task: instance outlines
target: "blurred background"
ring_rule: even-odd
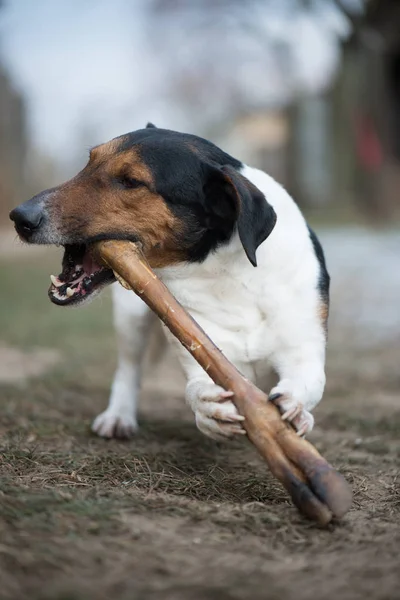
[[[69,176],[85,163],[88,147],[144,125],[148,119],[163,127],[193,132],[209,138],[251,164],[268,170],[291,191],[303,208],[339,218],[394,220],[400,211],[397,199],[400,153],[400,69],[399,8],[396,0],[246,0],[87,0],[55,1],[2,0],[0,16],[1,77],[0,81],[1,211],[3,220],[10,208],[33,192]]]
[[[87,574],[98,577],[95,599],[112,596],[117,575],[106,582],[91,540],[93,526],[106,547],[108,530],[102,528],[116,507],[123,518],[112,523],[121,534],[116,543],[125,578],[131,566],[125,546],[127,526],[132,538],[142,525],[132,524],[119,490],[136,506],[141,497],[162,503],[169,492],[173,507],[183,495],[200,530],[193,525],[188,537],[202,539],[203,501],[220,500],[218,511],[233,510],[244,519],[246,535],[256,525],[255,536],[267,535],[275,560],[254,568],[251,552],[237,564],[225,526],[226,512],[215,523],[219,534],[216,555],[231,552],[230,565],[214,574],[231,582],[243,575],[279,577],[279,547],[295,561],[285,565],[285,587],[277,596],[288,599],[298,576],[296,561],[308,560],[320,566],[309,578],[337,594],[354,588],[354,599],[377,589],[369,579],[376,575],[386,582],[388,598],[396,596],[395,576],[400,530],[386,525],[399,510],[400,405],[399,401],[400,283],[400,0],[0,0],[0,395],[0,442],[6,475],[2,498],[11,497],[6,514],[11,526],[3,531],[3,550],[9,559],[2,576],[13,599],[36,589],[35,571],[46,572],[54,593],[68,589],[68,564],[80,577],[75,598],[88,597]],[[69,312],[51,305],[46,298],[49,273],[59,273],[60,251],[21,246],[7,217],[11,208],[38,192],[70,177],[86,164],[89,147],[144,126],[150,120],[158,126],[203,135],[248,164],[262,168],[279,180],[296,199],[323,243],[332,280],[326,397],[316,412],[316,427],[312,439],[331,461],[340,466],[356,489],[356,502],[345,549],[333,533],[330,539],[340,553],[341,584],[320,552],[328,542],[322,535],[308,547],[309,536],[294,519],[283,531],[284,501],[280,495],[265,498],[262,467],[253,483],[248,482],[248,463],[228,463],[243,453],[221,453],[201,437],[195,450],[189,444],[195,429],[166,430],[164,406],[168,406],[168,420],[193,424],[182,400],[183,382],[172,359],[166,359],[155,376],[146,377],[142,415],[144,433],[128,448],[89,437],[90,421],[106,404],[115,362],[110,300],[107,293],[86,309]],[[143,545],[165,557],[173,544],[182,551],[178,558],[170,555],[169,572],[183,578],[181,566],[191,553],[200,563],[214,560],[212,552],[200,545],[188,552],[179,535],[160,538],[146,524]],[[256,506],[247,522],[241,511],[243,503],[271,503],[269,520],[258,519]],[[149,566],[141,595],[168,577]],[[66,567],[57,584],[51,557],[59,552]],[[316,590],[306,582],[296,588],[296,599],[308,598]],[[41,525],[49,523],[49,503],[58,517],[44,535]],[[79,536],[60,550],[57,539],[64,535]],[[374,573],[367,547],[372,542],[379,553],[373,556]],[[79,546],[87,548],[86,563],[77,560]],[[109,472],[98,466],[105,455],[113,468]],[[167,508],[159,526],[164,533],[176,527],[163,521]],[[135,477],[124,471],[126,462],[135,464]],[[181,488],[171,491],[168,485],[182,477]],[[195,462],[194,456],[201,456],[205,447],[206,465]],[[247,542],[262,556],[255,537]],[[289,543],[294,534],[298,542],[294,550]],[[256,598],[260,587],[253,587],[250,597]],[[231,473],[243,473],[239,483]],[[36,549],[44,539],[43,555]]]

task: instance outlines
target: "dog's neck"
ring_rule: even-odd
[[[181,280],[197,278],[206,279],[219,279],[226,271],[233,272],[232,266],[240,263],[241,269],[245,268],[254,269],[247,259],[238,235],[236,230],[227,244],[222,245],[208,255],[204,261],[191,263],[187,262],[155,270],[158,276],[165,282],[170,282],[176,280]]]

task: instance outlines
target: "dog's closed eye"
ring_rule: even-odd
[[[144,183],[134,178],[124,174],[124,175],[119,176],[117,179],[119,184],[123,187],[127,189],[134,189],[145,185]]]

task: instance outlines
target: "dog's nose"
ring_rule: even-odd
[[[33,232],[39,228],[43,220],[43,210],[41,205],[36,202],[29,202],[29,201],[13,209],[9,216],[12,221],[14,221],[17,232],[23,237],[28,238],[33,234]]]

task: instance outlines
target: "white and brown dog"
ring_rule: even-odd
[[[70,181],[41,193],[12,211],[10,216],[21,239],[34,244],[62,244],[65,248],[61,275],[52,278],[49,294],[51,300],[62,307],[83,303],[115,280],[112,272],[94,263],[87,249],[91,242],[102,239],[121,239],[141,242],[147,259],[171,291],[225,354],[246,377],[257,383],[271,366],[279,376],[268,397],[279,406],[283,418],[292,422],[301,435],[312,430],[314,420],[310,412],[321,400],[325,383],[324,371],[329,284],[322,248],[290,195],[266,173],[245,165],[203,138],[149,126],[92,149],[87,166]],[[137,428],[136,411],[141,365],[148,336],[148,309],[138,297],[116,284],[113,288],[115,323],[118,337],[119,359],[108,408],[94,420],[93,431],[104,437],[129,437]],[[215,385],[189,354],[172,338],[187,379],[186,399],[195,414],[196,424],[203,433],[215,439],[229,438],[244,432],[241,418],[230,398],[232,393]]]

